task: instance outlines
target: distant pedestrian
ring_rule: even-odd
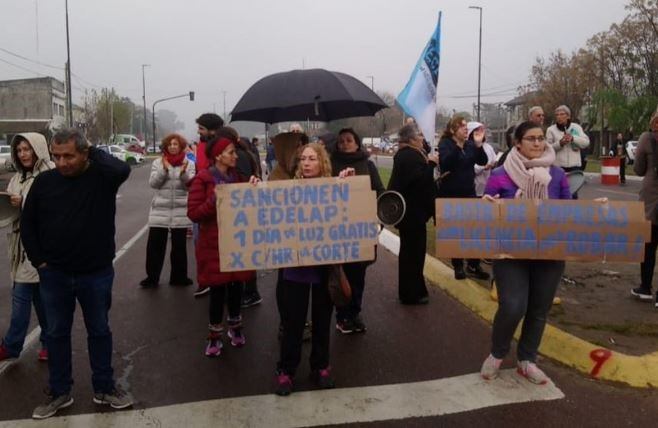
[[[439,143],[439,153],[441,176],[441,182],[438,194],[439,198],[476,198],[475,183],[475,165],[487,166],[488,160],[487,155],[483,147],[484,139],[484,132],[473,133],[475,138],[470,141],[467,123],[462,116],[456,115],[449,121]],[[485,280],[489,279],[489,274],[482,269],[479,259],[468,259],[466,270],[464,270],[464,259],[453,258],[452,262],[455,279],[461,280],[466,278],[467,273],[475,278]]]
[[[272,139],[270,139],[266,147],[266,161],[267,171],[268,177],[272,172],[276,164],[275,152],[274,145]]]
[[[476,139],[482,139],[482,145],[487,157],[487,164],[485,165],[474,164],[475,180],[474,178],[476,196],[479,197],[483,196],[487,180],[491,173],[491,171],[496,165],[496,156],[494,148],[486,141],[485,127],[482,123],[476,122],[467,122],[468,134],[468,140],[473,141]]]
[[[162,156],[152,162],[149,184],[156,192],[152,200],[148,219],[149,231],[146,253],[146,269],[147,277],[140,282],[141,288],[152,288],[158,285],[165,258],[168,236],[171,232],[170,273],[169,285],[184,286],[190,285],[194,282],[188,277],[187,243],[186,239],[187,229],[193,225],[187,216],[188,184],[195,175],[195,164],[187,159],[186,155],[187,141],[180,134],[169,134],[161,142]]]
[[[543,128],[544,125],[545,115],[543,108],[539,106],[532,106],[528,111],[528,120],[534,124]]]
[[[215,189],[216,185],[243,182],[249,180],[237,173],[236,166],[238,158],[234,142],[228,138],[223,137],[210,141],[206,149],[207,158],[213,160],[212,166],[198,172],[191,182],[188,200],[188,217],[194,222],[199,224],[199,239],[195,248],[198,281],[199,286],[210,287],[208,335],[204,354],[208,357],[219,357],[223,348],[222,340],[224,305],[228,310],[227,322],[228,328],[228,337],[232,346],[241,347],[245,345],[246,341],[242,328],[241,304],[243,283],[254,276],[254,271],[226,272],[220,271],[220,260],[221,254],[218,242],[220,232],[218,228]]]
[[[42,302],[39,284],[39,274],[27,256],[20,235],[20,215],[9,224],[11,229],[8,238],[10,266],[10,274],[12,281],[12,307],[9,327],[5,336],[0,343],[0,361],[12,358],[18,358],[23,349],[25,339],[30,321],[32,305],[34,307],[41,330],[40,336],[41,348],[38,353],[38,359],[43,362],[48,360],[46,336],[48,325]],[[7,189],[11,205],[20,210],[23,206],[36,177],[41,173],[55,168],[55,164],[50,160],[47,143],[43,135],[36,133],[22,133],[15,136],[11,143],[11,159],[16,171],[15,175],[10,179]]]
[[[351,128],[344,128],[338,133],[337,150],[331,153],[332,175],[337,176],[347,168],[353,168],[357,175],[369,175],[372,190],[376,191],[378,196],[385,190],[375,164],[370,160],[367,152],[362,149],[361,140],[358,134]],[[360,315],[365,285],[366,269],[373,261],[367,262],[357,262],[344,264],[343,269],[351,287],[352,293],[350,301],[346,306],[336,306],[336,329],[344,334],[366,331],[366,326]]]
[[[654,301],[655,307],[658,308],[658,291],[654,297],[652,293],[652,286],[658,242],[658,155],[658,111],[652,115],[650,122],[650,130],[641,134],[638,143],[633,166],[634,172],[639,176],[643,177],[639,198],[644,203],[646,220],[651,221],[651,241],[645,244],[644,260],[641,264],[641,282],[640,286],[631,290],[631,294],[643,301]]]
[[[537,351],[543,334],[547,315],[550,309],[565,266],[565,261],[548,260],[498,259],[493,261],[493,270],[499,297],[499,306],[493,321],[491,353],[482,365],[481,376],[487,380],[497,378],[502,361],[509,352],[514,333],[522,319],[524,320],[517,349],[517,372],[533,383],[544,384],[549,381],[548,376],[536,366]],[[555,158],[554,148],[547,144],[541,127],[531,122],[524,122],[515,129],[515,146],[510,152],[503,166],[495,169],[487,182],[485,197],[492,201],[496,198],[540,200],[545,199],[571,199],[566,175],[562,169],[553,165]]]
[[[615,156],[619,157],[620,167],[620,184],[624,185],[626,181],[625,173],[626,161],[627,157],[626,156],[624,137],[622,133],[618,133],[614,142],[611,148],[611,156]]]
[[[426,224],[434,215],[434,207],[436,194],[433,173],[439,161],[439,156],[435,153],[428,155],[423,148],[423,135],[415,124],[409,124],[402,127],[399,131],[399,148],[393,159],[393,168],[387,189],[399,192],[405,200],[406,210],[402,219],[396,226],[400,234],[400,248],[398,260],[398,297],[401,304],[410,305],[427,304],[429,299],[423,271],[425,259],[427,234],[426,229]]]
[[[114,386],[112,363],[112,334],[109,327],[109,310],[111,306],[114,274],[116,197],[119,187],[130,175],[130,166],[102,151],[90,146],[78,129],[65,129],[54,135],[50,148],[57,169],[40,173],[32,187],[25,203],[21,223],[21,237],[29,259],[39,272],[41,297],[48,322],[47,340],[49,357],[49,402],[34,409],[33,418],[40,419],[50,417],[59,410],[72,404],[71,330],[76,298],[82,308],[88,335],[88,352],[92,371],[93,401],[98,404],[106,404],[116,409],[132,406],[132,399]]]
[[[204,113],[196,119],[199,141],[196,147],[196,158],[195,167],[197,173],[209,167],[213,163],[207,158],[206,151],[207,145],[212,141],[216,140],[216,133],[224,124],[223,119],[218,115],[214,113]],[[195,298],[203,296],[209,292],[209,288],[199,284],[194,294]],[[195,245],[198,240],[199,230],[198,224],[194,223],[193,228],[193,233]]]
[[[552,146],[556,153],[555,165],[563,168],[565,172],[570,172],[576,170],[583,170],[581,152],[589,146],[590,142],[589,138],[585,133],[580,125],[572,121],[571,111],[566,105],[560,105],[555,110],[555,117],[556,123],[550,126],[546,132],[546,142]],[[574,199],[578,199],[577,191],[574,195]]]

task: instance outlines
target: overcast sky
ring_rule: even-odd
[[[545,2],[522,0],[336,0],[328,1],[306,0],[69,0],[72,72],[78,77],[73,78],[74,100],[78,102],[86,88],[114,87],[117,92],[141,104],[142,90],[141,64],[151,64],[146,70],[147,102],[193,90],[198,94],[195,103],[182,99],[161,103],[158,107],[174,110],[186,124],[186,135],[195,131],[194,119],[198,114],[215,109],[221,115],[224,109],[222,91],[226,91],[226,110],[230,110],[250,85],[268,74],[300,68],[323,68],[348,73],[370,85],[369,75],[374,76],[375,90],[398,94],[406,83],[420,53],[434,30],[439,9],[443,11],[441,54],[438,94],[438,107],[470,111],[477,94],[478,12],[467,7],[471,5],[483,6],[482,94],[484,102],[503,102],[514,97],[518,86],[527,82],[529,71],[537,56],[546,56],[558,48],[569,51],[583,46],[588,38],[622,20],[626,13],[623,0],[556,0]],[[50,75],[64,80],[63,66],[66,60],[65,0],[0,0],[0,49],[0,76],[0,80]],[[63,70],[43,66],[12,56],[7,51]]]

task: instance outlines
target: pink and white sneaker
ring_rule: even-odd
[[[241,328],[237,327],[239,328],[229,328],[228,331],[228,336],[231,340],[231,345],[235,347],[241,347],[245,345],[246,344],[246,340]]]
[[[542,370],[538,368],[536,364],[527,360],[517,362],[517,373],[527,379],[531,382],[538,385],[544,385],[548,383],[550,379]]]
[[[208,336],[207,343],[205,350],[205,355],[210,358],[219,357],[221,353],[223,345],[220,339],[220,333],[211,332]]]
[[[482,365],[480,373],[482,378],[486,380],[492,380],[498,377],[501,364],[503,360],[495,358],[491,353],[485,360]]]

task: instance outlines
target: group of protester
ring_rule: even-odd
[[[43,135],[31,133],[19,134],[11,141],[12,157],[17,172],[8,185],[11,205],[20,208],[20,217],[13,221],[9,240],[13,299],[11,323],[0,347],[0,359],[15,358],[21,353],[33,304],[42,329],[38,359],[49,363],[49,401],[35,409],[33,417],[42,420],[71,405],[71,328],[76,298],[81,304],[86,325],[95,402],[119,409],[132,406],[132,397],[115,387],[111,362],[112,338],[108,323],[113,276],[116,193],[131,171],[126,164],[89,145],[78,130],[64,130],[54,135],[49,148]],[[426,246],[426,223],[433,218],[435,198],[471,198],[572,199],[565,172],[582,167],[580,152],[590,141],[565,105],[555,110],[556,123],[544,130],[544,113],[538,106],[529,110],[529,120],[507,131],[508,149],[498,161],[486,138],[485,125],[456,115],[449,122],[434,153],[413,121],[399,129],[399,144],[388,189],[398,191],[405,199],[407,210],[397,226],[400,236],[398,298],[402,305],[428,304],[429,298],[423,274]],[[221,272],[215,190],[217,184],[248,182],[256,186],[263,178],[255,142],[243,139],[218,116],[208,112],[197,119],[200,140],[193,151],[183,136],[174,133],[161,140],[162,155],[152,162],[149,183],[155,190],[150,210],[145,279],[139,283],[144,288],[157,288],[164,263],[166,245],[171,232],[170,285],[189,285],[186,236],[189,228],[193,228],[198,295],[209,294],[207,339],[204,350],[206,357],[219,357],[223,352],[223,333],[234,348],[246,345],[241,308],[261,302],[254,271]],[[275,393],[288,396],[294,389],[294,378],[302,357],[302,343],[311,305],[311,377],[320,388],[334,388],[329,349],[332,311],[336,307],[336,330],[345,334],[367,331],[361,313],[367,266],[373,262],[358,262],[341,265],[352,291],[350,301],[335,305],[328,286],[332,266],[304,266],[277,270],[276,302],[280,317],[280,351],[275,373]],[[485,379],[495,379],[519,323],[524,319],[517,350],[518,372],[533,383],[544,384],[550,380],[536,365],[537,352],[550,307],[565,266],[561,260],[493,260],[493,274],[499,290],[499,308],[494,319],[491,352],[482,365],[481,374]],[[385,190],[376,168],[353,129],[340,130],[334,149],[329,152],[322,143],[310,143],[303,130],[295,128],[274,137],[267,149],[268,181],[337,176],[342,179],[355,175],[369,175],[372,189],[379,195]],[[651,118],[651,130],[641,135],[634,169],[640,175],[647,174],[640,198],[645,201],[647,218],[652,221],[652,235],[642,266],[642,286],[632,292],[638,297],[651,296],[651,283],[658,244],[658,192],[654,187],[658,169],[651,153],[657,153],[658,114]],[[490,279],[478,260],[452,259],[455,278]]]

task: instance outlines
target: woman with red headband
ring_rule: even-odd
[[[199,224],[199,238],[195,248],[198,282],[200,286],[210,287],[209,311],[209,333],[204,354],[209,357],[218,357],[222,350],[221,336],[224,329],[222,321],[225,303],[228,310],[227,322],[229,339],[232,346],[241,348],[245,343],[245,338],[242,332],[241,301],[242,297],[242,283],[254,277],[254,271],[228,272],[220,272],[218,233],[215,188],[216,184],[227,184],[247,181],[246,177],[239,176],[236,170],[237,155],[234,143],[229,138],[222,137],[209,143],[206,148],[206,154],[211,163],[210,167],[199,172],[191,182],[188,200],[188,217],[194,222]],[[259,180],[255,177],[251,177],[250,181],[255,182]]]

